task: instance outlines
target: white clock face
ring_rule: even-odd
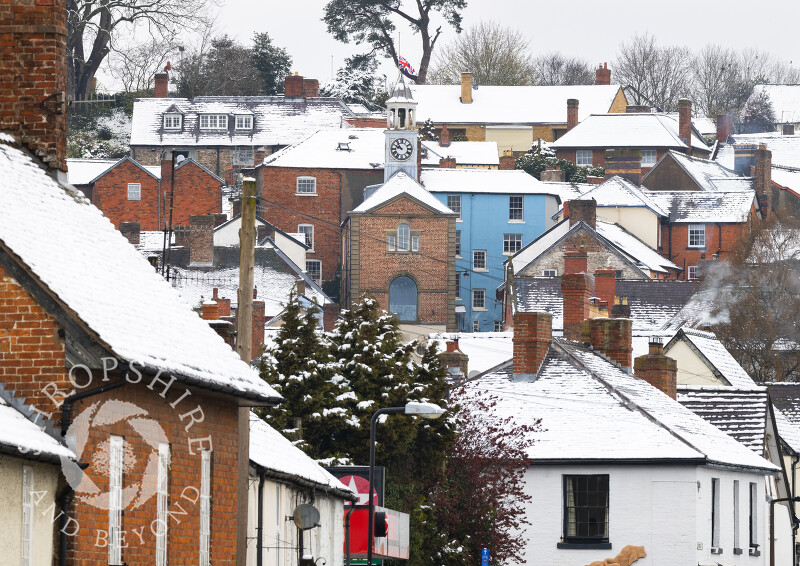
[[[413,152],[413,148],[412,144],[408,139],[402,138],[397,138],[392,141],[390,147],[390,152],[392,157],[397,160],[402,161],[408,160],[411,156]]]

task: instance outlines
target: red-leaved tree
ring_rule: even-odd
[[[453,444],[444,469],[429,499],[429,505],[423,508],[425,525],[436,534],[427,539],[432,564],[444,566],[464,566],[479,563],[482,548],[490,549],[490,563],[524,562],[524,527],[529,524],[525,516],[526,503],[532,499],[524,490],[524,476],[529,464],[527,450],[532,444],[532,433],[542,429],[538,421],[528,425],[519,425],[512,422],[512,417],[497,414],[497,397],[462,387],[450,392],[450,406],[457,424],[457,437]]]

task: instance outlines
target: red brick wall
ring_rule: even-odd
[[[158,180],[130,161],[125,160],[95,182],[93,188],[93,202],[118,229],[123,222],[139,222],[141,231],[158,230]],[[141,183],[141,200],[128,200],[127,195],[127,183]]]
[[[605,160],[605,149],[593,149],[592,152],[593,166],[605,168],[606,165]],[[557,157],[563,159],[576,163],[576,149],[559,149],[555,151]],[[657,149],[657,160],[661,158],[666,152],[666,149],[660,148],[662,149]],[[641,168],[641,175],[642,177],[649,172],[652,167]]]
[[[175,186],[173,220],[173,225],[189,226],[189,216],[193,215],[221,213],[221,182],[216,178],[205,171],[194,162],[187,162],[175,171]],[[165,208],[168,212],[169,195],[170,187],[162,182],[162,192],[167,195]]]
[[[748,231],[747,223],[739,224],[706,224],[705,237],[706,246],[702,248],[689,248],[688,243],[689,224],[673,224],[669,226],[662,226],[662,253],[677,265],[685,270],[679,275],[679,279],[688,279],[688,267],[698,265],[701,259],[711,260],[714,254],[719,254],[719,259],[724,259],[732,250],[735,245]]]
[[[17,0],[1,0],[0,5],[0,130],[14,135],[46,163],[52,167],[66,171],[66,0],[38,0],[25,2]]]

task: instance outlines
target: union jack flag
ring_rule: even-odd
[[[407,72],[412,75],[416,75],[416,72],[410,63],[402,56],[398,56],[398,65],[399,69]]]

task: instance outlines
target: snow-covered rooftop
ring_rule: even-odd
[[[456,214],[442,203],[422,186],[402,171],[397,173],[358,206],[350,213],[366,213],[382,205],[399,196],[404,194],[443,214]]]
[[[624,178],[616,175],[578,196],[577,200],[585,200],[594,199],[599,207],[644,207],[649,209],[659,216],[667,216],[666,212],[650,197],[650,192],[645,190]]]
[[[13,456],[38,459],[46,461],[58,461],[62,458],[70,460],[77,460],[77,456],[69,449],[40,428],[0,396],[0,452],[4,452]]]
[[[800,194],[800,169],[794,170],[787,169],[776,167],[772,167],[771,174],[772,181],[783,188],[788,189],[796,193]]]
[[[750,98],[754,98],[762,94],[766,94],[769,98],[774,112],[774,116],[777,123],[796,123],[800,122],[800,84],[789,85],[759,84],[754,86],[753,92]]]
[[[375,169],[383,169],[385,157],[385,134],[383,130],[368,128],[354,129],[332,128],[317,131],[293,145],[267,157],[264,162],[267,167],[303,167],[370,170]]]
[[[522,170],[490,170],[468,169],[433,169],[421,171],[421,183],[429,191],[433,193],[484,193],[507,194],[549,194],[559,196],[558,189],[547,183],[543,183]]]
[[[73,185],[84,185],[88,184],[119,161],[118,159],[67,159],[68,172],[67,177],[68,182]]]
[[[685,340],[702,358],[711,371],[726,385],[734,387],[740,390],[762,390],[763,388],[757,385],[717,338],[715,334],[711,332],[684,327],[664,348],[666,356],[677,340]]]
[[[7,249],[24,268],[80,321],[97,342],[124,360],[137,362],[143,366],[173,374],[180,381],[263,402],[277,401],[280,397],[250,366],[242,361],[219,336],[186,305],[169,285],[103,215],[81,195],[61,187],[23,152],[6,144],[0,144],[0,168],[4,173],[0,182],[0,247]],[[42,226],[59,226],[59,237],[55,237]]]
[[[294,445],[278,431],[251,412],[250,417],[250,436],[249,457],[252,462],[279,477],[289,480],[299,480],[313,484],[318,489],[332,492],[337,496],[345,498],[354,496],[353,490],[341,482]]]
[[[686,145],[679,137],[677,120],[665,114],[655,113],[637,113],[633,114],[596,114],[588,117],[549,146],[554,149],[577,148],[668,148],[686,149]],[[692,131],[692,147],[709,152],[710,148]]]
[[[754,189],[749,190],[719,191],[710,192],[702,191],[651,191],[650,196],[660,207],[668,212],[670,223],[707,223],[711,222],[722,223],[738,223],[748,221],[752,206],[757,205]]]
[[[777,132],[768,132],[753,134],[736,134],[732,136],[734,142],[720,145],[715,159],[729,169],[734,169],[734,144],[748,144],[765,145],[772,153],[771,162],[773,166],[778,165],[796,168],[800,168],[800,134],[792,135],[783,135]]]
[[[417,112],[418,124],[430,118],[434,123],[507,125],[518,124],[567,124],[567,99],[579,99],[579,121],[592,114],[609,112],[615,98],[620,90],[620,85],[527,86],[481,86],[472,90],[472,103],[466,104],[460,103],[461,85],[411,85],[414,98],[418,103]]]
[[[533,462],[564,461],[579,461],[584,462],[617,460],[626,462],[645,461],[692,461],[741,467],[775,473],[778,468],[644,381],[635,377],[592,351],[573,342],[555,338],[535,380],[514,380],[511,375],[511,364],[486,374],[466,384],[468,393],[478,394],[486,392],[497,397],[496,411],[501,416],[511,418],[513,423],[530,424],[541,418],[541,431],[531,433],[533,443],[527,453]]]
[[[790,421],[782,411],[773,404],[773,410],[778,431],[780,438],[796,453],[800,453],[800,423]]]
[[[444,158],[456,158],[456,165],[475,166],[498,166],[499,162],[497,142],[493,141],[455,141],[444,147],[440,146],[438,142],[423,141],[422,145],[426,152],[423,156],[422,165],[430,167],[439,167],[439,159]]]
[[[434,334],[430,336],[430,342],[435,342],[439,345],[440,351],[446,351],[446,342],[456,338],[461,351],[468,356],[468,371],[471,375],[473,371],[482,373],[508,360],[513,355],[513,332],[478,332],[470,333],[465,332],[461,333],[448,333]]]
[[[661,162],[666,159],[673,159],[697,184],[703,191],[731,190],[731,184],[724,181],[732,179],[744,182],[744,188],[752,189],[752,180],[744,178],[734,171],[725,167],[717,161],[689,156],[677,151],[671,150],[662,157],[658,164],[642,178],[642,186],[648,187],[648,176],[657,169]]]
[[[148,98],[136,99],[134,103],[130,146],[182,146],[186,147],[211,146],[282,146],[295,144],[316,130],[341,127],[345,119],[354,115],[340,99],[323,97],[313,98],[286,98],[282,96],[264,96],[260,97],[197,97],[193,99],[177,98]],[[234,118],[228,118],[228,128],[221,130],[199,130],[199,114],[223,114],[231,116],[238,114],[253,114],[253,127],[249,130],[236,130]],[[164,130],[163,125],[163,114],[169,110],[183,113],[182,130]]]

